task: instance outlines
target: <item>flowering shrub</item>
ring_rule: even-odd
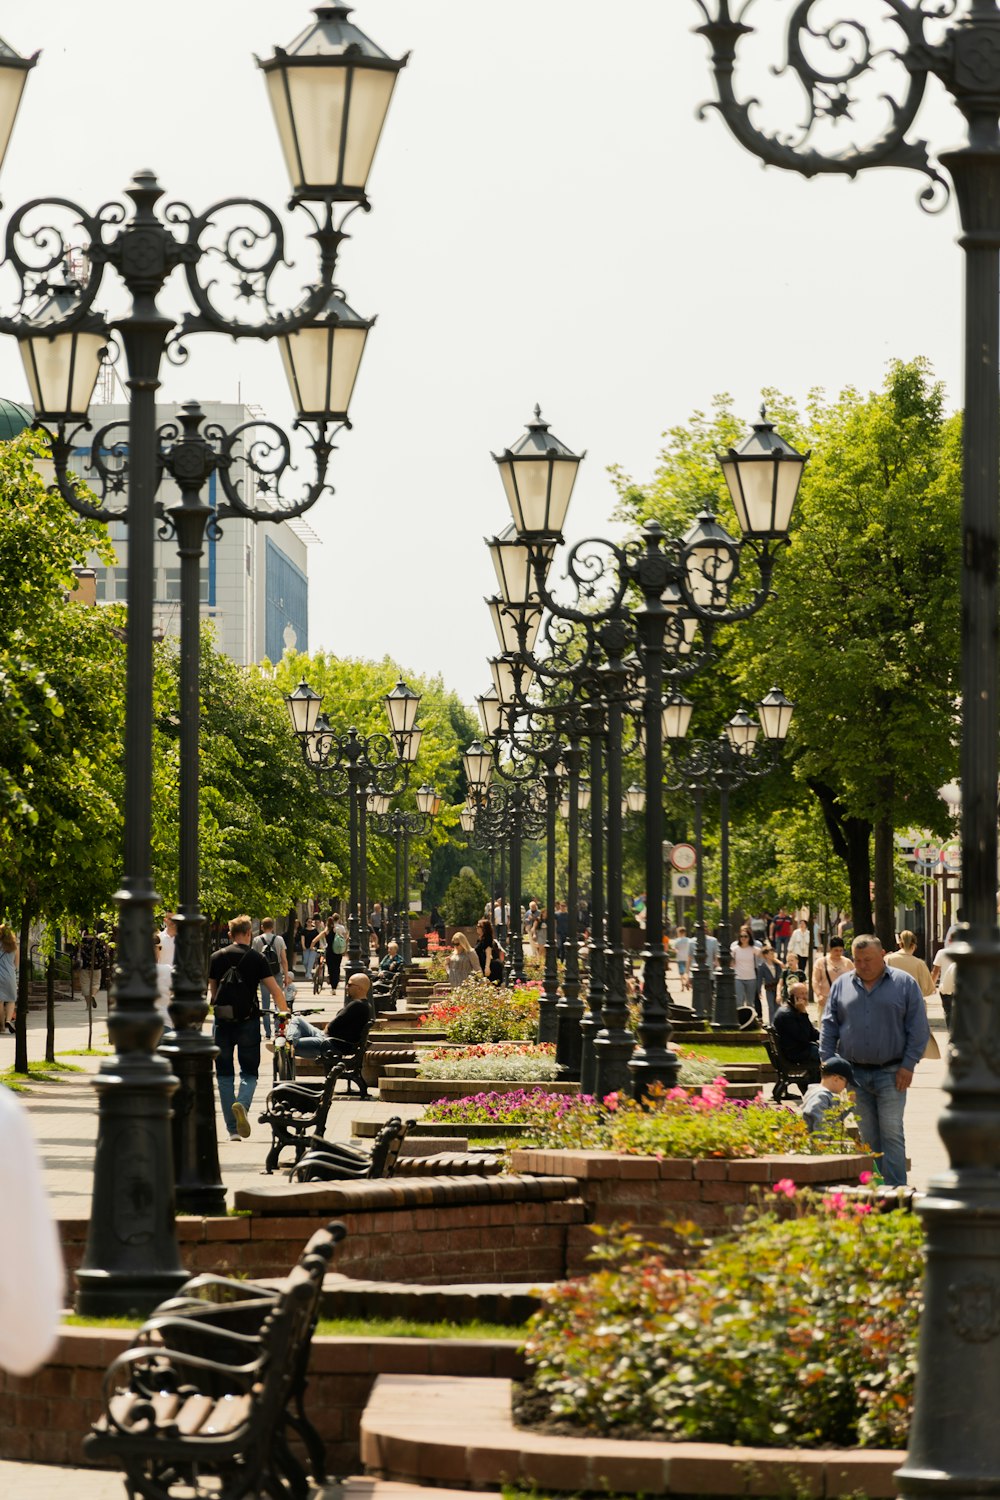
[[[691,1095],[682,1087],[666,1090],[655,1086],[644,1105],[620,1094],[606,1097],[603,1110],[595,1110],[592,1115],[571,1113],[540,1126],[526,1144],[543,1148],[604,1149],[627,1153],[684,1158],[737,1158],[790,1153],[834,1154],[841,1149],[839,1141],[810,1134],[803,1119],[793,1107],[779,1108],[756,1101],[728,1100],[725,1079],[720,1077]]]
[[[472,1079],[537,1081],[554,1080],[557,1076],[554,1045],[548,1044],[496,1044],[483,1046],[470,1046],[457,1050],[440,1051],[420,1064],[420,1077],[428,1079]]]
[[[516,1090],[503,1093],[487,1092],[463,1099],[434,1101],[426,1109],[422,1118],[426,1122],[472,1125],[483,1124],[540,1125],[570,1112],[585,1110],[596,1112],[596,1101],[590,1095],[573,1095]]]
[[[459,1047],[443,1047],[432,1050],[427,1056],[431,1061],[479,1058],[487,1056],[501,1058],[530,1055],[547,1056],[554,1057],[556,1049],[553,1043],[528,1043],[502,1042],[500,1043],[476,1044]]]
[[[445,1030],[450,1040],[470,1044],[534,1039],[538,1023],[538,990],[535,986],[513,989],[492,984],[480,976],[471,976],[447,998],[431,1005],[420,1024]]]
[[[903,1210],[876,1214],[871,1203],[834,1192],[820,1198],[785,1181],[774,1187],[783,1212],[763,1210],[746,1220],[738,1232],[692,1248],[687,1267],[674,1270],[633,1235],[610,1236],[597,1255],[609,1263],[595,1275],[548,1290],[532,1323],[526,1350],[532,1374],[520,1407],[532,1420],[555,1419],[593,1431],[672,1439],[788,1447],[850,1446],[903,1448],[906,1442],[912,1407],[923,1255],[921,1224]]]

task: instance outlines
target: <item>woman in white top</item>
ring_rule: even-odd
[[[799,971],[805,975],[810,948],[810,938],[808,921],[803,919],[798,922],[796,929],[790,937],[788,947],[788,956],[796,958]]]
[[[757,969],[759,950],[754,943],[751,929],[745,925],[740,928],[737,940],[731,944],[731,951],[735,983],[736,1001],[738,1006],[755,1007],[758,986]]]

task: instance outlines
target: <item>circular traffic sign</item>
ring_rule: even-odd
[[[695,848],[689,844],[679,843],[674,846],[671,855],[671,862],[675,870],[683,872],[691,870],[697,864],[697,854]]]

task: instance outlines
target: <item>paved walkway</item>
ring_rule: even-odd
[[[60,1075],[54,1081],[33,1083],[20,1097],[26,1106],[42,1152],[53,1210],[60,1217],[88,1217],[90,1207],[92,1167],[97,1121],[95,1093],[90,1081],[102,1059],[75,1056],[64,1058],[82,1072]],[[907,1102],[906,1127],[912,1182],[921,1189],[948,1164],[936,1125],[945,1101],[943,1090],[945,1061],[922,1062]],[[231,1196],[236,1188],[259,1185],[270,1137],[268,1129],[256,1124],[270,1082],[270,1054],[262,1052],[262,1076],[251,1113],[252,1133],[248,1139],[232,1143],[220,1128],[219,1152],[223,1180]],[[381,1102],[375,1094],[365,1102],[340,1094],[335,1098],[326,1133],[330,1139],[349,1141],[354,1119],[387,1120],[399,1107]],[[87,1044],[86,1016],[81,1000],[58,1003],[56,1053],[81,1051]],[[36,1060],[44,1055],[44,1011],[31,1011],[29,1018],[29,1057]],[[931,999],[931,1022],[943,1053],[948,1042],[939,1000]],[[102,1003],[94,1027],[94,1046],[107,1049],[107,1034]],[[13,1056],[13,1038],[0,1036],[0,1067],[8,1066]],[[321,1025],[339,1005],[326,995],[314,1020]],[[311,995],[300,1000],[303,1008],[314,1003]],[[422,1106],[414,1105],[412,1111],[419,1115]]]
[[[32,1082],[19,1096],[26,1107],[45,1163],[46,1179],[54,1213],[60,1218],[89,1217],[92,1173],[97,1124],[96,1096],[91,1081],[102,1061],[101,1057],[69,1056],[60,1059],[82,1071],[58,1075],[51,1081]],[[253,1128],[250,1138],[231,1143],[218,1113],[220,1167],[230,1198],[237,1188],[259,1185],[271,1136],[268,1128],[257,1123],[272,1078],[270,1053],[262,1049],[261,1074],[250,1117]],[[380,1103],[377,1094],[364,1101],[346,1096],[340,1088],[330,1114],[326,1134],[329,1139],[349,1141],[354,1119],[385,1120],[398,1112],[398,1106]],[[56,1054],[84,1051],[87,1040],[86,1010],[81,999],[59,1002],[56,1015]],[[44,1010],[29,1013],[29,1062],[44,1057],[45,1032]],[[327,992],[322,1000],[305,997],[299,985],[300,1007],[303,1011],[319,1006],[319,1013],[309,1015],[315,1024],[323,1024],[340,1007]],[[109,1050],[103,999],[95,1013],[94,1047]],[[0,1069],[13,1062],[13,1037],[0,1035]],[[411,1113],[420,1115],[421,1106],[412,1106]]]
[[[0,1461],[0,1494],[7,1500],[125,1500],[124,1481],[120,1475],[91,1469],[25,1464]],[[468,1492],[416,1486],[398,1482],[359,1477],[329,1484],[312,1493],[312,1500],[463,1500],[467,1500]]]

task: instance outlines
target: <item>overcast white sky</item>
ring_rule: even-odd
[[[694,110],[712,91],[694,0],[361,0],[354,19],[388,52],[413,51],[399,84],[370,184],[373,214],[356,218],[339,279],[358,311],[378,314],[335,469],[336,494],[309,517],[324,544],[311,550],[311,646],[344,654],[393,655],[414,671],[438,671],[469,700],[489,682],[485,661],[496,645],[482,596],[492,591],[493,572],[481,540],[510,519],[490,453],[517,438],[536,400],[561,438],[588,451],[569,522],[573,538],[604,528],[613,498],[605,467],[618,462],[640,479],[652,473],[662,431],[727,389],[752,418],[761,384],[803,395],[810,387],[876,386],[890,357],[927,354],[960,401],[961,262],[953,207],[934,219],[917,210],[918,176],[893,170],[814,182],[760,167],[713,117],[699,124]],[[91,208],[118,194],[136,168],[153,167],[171,195],[202,208],[218,197],[252,193],[282,208],[289,188],[262,83],[250,56],[292,41],[309,17],[296,0],[172,0],[168,8],[121,0],[35,0],[0,8],[0,34],[21,52],[44,50],[27,90],[0,187],[8,209],[41,192],[73,196]],[[164,399],[249,399],[283,422],[292,413],[277,350],[203,336],[188,367],[166,373]],[[931,99],[919,124],[935,145],[953,144],[960,134],[944,106]],[[0,391],[23,400],[27,391],[12,341],[0,341]],[[745,92],[768,89],[761,74]]]

